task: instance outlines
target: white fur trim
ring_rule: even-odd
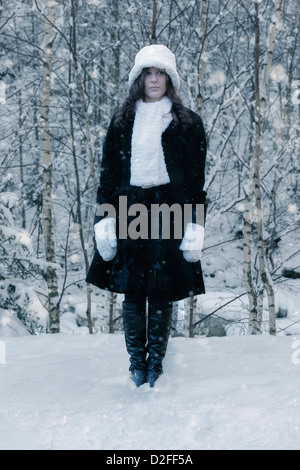
[[[166,46],[162,45],[151,45],[143,48],[138,52],[135,58],[135,64],[130,73],[129,74],[129,85],[130,87],[139,76],[142,72],[144,68],[157,67],[155,68],[164,69],[171,79],[173,85],[176,90],[179,90],[180,86],[180,79],[176,67],[176,60],[175,56]]]
[[[202,251],[200,250],[192,250],[190,251],[184,251],[183,254],[184,259],[188,262],[197,262],[201,260]]]
[[[183,255],[187,262],[195,262],[199,261],[201,257],[204,240],[204,227],[194,223],[188,223],[186,228],[184,237],[180,246],[179,249],[183,251]]]
[[[131,175],[130,184],[134,186],[138,186],[146,188],[162,185],[169,183],[170,181],[165,162],[161,139],[162,134],[169,125],[172,120],[172,116],[171,111],[172,103],[167,97],[163,97],[160,101],[154,102],[144,102],[140,99],[136,105],[136,112],[132,136]]]
[[[106,218],[94,225],[94,230],[97,249],[104,261],[110,261],[115,257],[117,250],[116,224],[114,218]]]

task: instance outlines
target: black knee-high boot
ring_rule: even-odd
[[[156,381],[163,371],[162,362],[165,356],[170,332],[172,313],[172,302],[154,302],[149,299],[148,326],[148,343],[147,347],[148,355],[147,362],[148,366],[147,375],[147,381],[152,388]]]
[[[126,347],[127,351],[130,356],[130,369],[132,379],[138,387],[146,382],[146,313],[145,315],[146,306],[141,303],[133,303],[125,301],[123,303],[123,320],[125,339]]]

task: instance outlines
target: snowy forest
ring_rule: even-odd
[[[139,48],[151,44],[165,44],[175,53],[181,82],[180,94],[185,105],[203,117],[208,143],[205,190],[208,194],[208,207],[202,264],[207,294],[174,304],[173,333],[193,337],[198,335],[293,334],[299,331],[300,225],[298,199],[299,189],[300,121],[300,22],[299,0],[0,0],[0,337],[9,327],[19,334],[73,332],[80,327],[90,333],[122,331],[121,296],[86,285],[85,279],[94,251],[93,227],[103,143],[111,117],[128,94],[128,76]]]

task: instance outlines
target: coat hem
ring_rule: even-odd
[[[191,297],[205,294],[206,292],[205,288],[198,291],[191,293],[193,291],[189,291],[191,292],[185,294],[181,294],[177,296],[170,296],[160,295],[160,292],[159,294],[154,292],[149,294],[146,294],[146,297],[151,296],[158,296],[158,297],[171,302],[175,302],[183,300]],[[86,282],[93,285],[98,288],[105,291],[123,295],[132,293],[132,291],[126,290],[117,289],[100,285],[93,282],[89,282],[86,278]]]

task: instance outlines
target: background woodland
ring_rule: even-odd
[[[75,318],[77,325],[86,324],[90,332],[120,330],[119,296],[97,290],[85,283],[85,276],[93,254],[93,224],[102,146],[111,117],[128,93],[128,75],[139,48],[152,43],[165,44],[175,53],[181,82],[180,93],[185,105],[202,115],[209,145],[206,173],[206,189],[209,201],[203,262],[207,294],[184,304],[183,310],[174,308],[174,330],[185,330],[191,336],[203,333],[204,318],[210,315],[235,325],[234,333],[278,333],[277,319],[281,316],[294,316],[299,310],[299,225],[300,83],[299,0],[121,0],[0,0],[0,312],[10,312],[33,334],[61,331],[61,319]]]

